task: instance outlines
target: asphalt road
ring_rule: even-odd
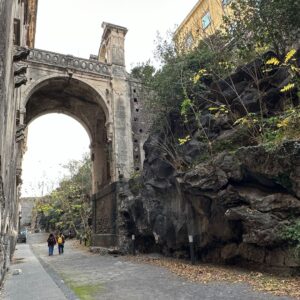
[[[235,284],[218,282],[207,284],[193,283],[180,278],[164,268],[146,264],[139,264],[117,257],[106,255],[93,254],[82,248],[76,247],[74,243],[66,241],[64,255],[59,255],[56,246],[54,256],[49,257],[47,251],[46,238],[45,234],[35,234],[30,236],[29,241],[30,245],[19,245],[16,254],[16,258],[22,258],[17,265],[12,265],[9,275],[4,285],[4,300],[34,300],[38,299],[49,300],[55,299],[60,300],[90,299],[127,300],[175,300],[179,299],[224,300],[231,299],[242,300],[265,300],[292,299],[288,297],[278,297],[268,294],[253,291],[249,285],[243,283]],[[21,275],[12,275],[12,271],[17,268],[23,269]],[[41,296],[36,296],[40,288],[42,289]],[[89,295],[84,297],[85,292]],[[79,296],[75,295],[74,290]]]

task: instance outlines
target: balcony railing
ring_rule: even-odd
[[[77,70],[82,72],[98,74],[99,75],[110,76],[111,74],[110,66],[104,63],[99,62],[95,60],[91,60],[75,57],[71,55],[66,55],[52,52],[38,49],[30,49],[30,53],[27,60],[32,62],[44,64],[52,66],[61,67]]]

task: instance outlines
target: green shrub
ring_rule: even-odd
[[[281,236],[289,245],[296,247],[295,250],[295,254],[300,260],[300,220],[298,217],[292,224],[288,226],[286,226],[282,229]]]

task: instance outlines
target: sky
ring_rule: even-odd
[[[98,54],[102,33],[101,22],[107,22],[126,27],[128,31],[125,42],[125,55],[126,67],[129,72],[135,66],[150,59],[154,64],[158,65],[154,58],[155,42],[158,32],[164,37],[167,31],[173,31],[184,19],[199,0],[84,0],[38,0],[37,29],[36,33],[35,48],[43,49],[64,54],[69,54],[84,58],[89,58],[90,54]],[[22,177],[23,181],[21,193],[22,197],[45,195],[58,186],[59,181],[68,173],[62,166],[72,159],[80,160],[83,154],[89,152],[89,138],[84,128],[76,120],[61,114],[48,114],[38,118],[31,123],[28,130],[27,150],[24,156]]]

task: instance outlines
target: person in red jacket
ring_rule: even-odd
[[[54,233],[50,233],[50,234],[47,240],[48,244],[49,254],[49,256],[52,256],[54,251],[54,247],[56,243],[56,240],[54,235],[52,234]]]

